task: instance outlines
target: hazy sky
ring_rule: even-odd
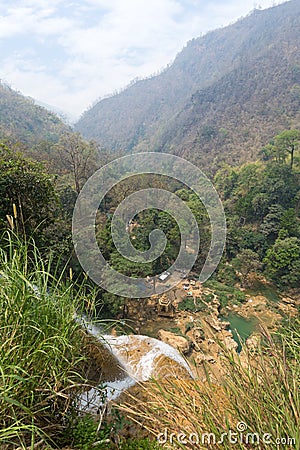
[[[0,79],[25,94],[60,109],[74,120],[90,105],[97,99],[123,87],[136,77],[147,76],[167,65],[190,39],[213,29],[226,25],[251,11],[256,7],[265,8],[282,2],[269,0],[179,0],[13,0],[0,0]]]

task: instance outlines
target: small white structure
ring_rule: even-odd
[[[161,281],[165,281],[170,275],[170,273],[168,272],[164,272],[157,278]]]

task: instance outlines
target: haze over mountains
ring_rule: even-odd
[[[232,25],[209,33],[188,43],[172,64],[158,76],[136,82],[119,94],[100,101],[83,115],[76,125],[76,130],[81,132],[85,138],[98,140],[103,146],[119,154],[140,151],[166,151],[185,157],[215,171],[224,160],[236,164],[256,157],[258,151],[276,134],[286,128],[300,127],[300,1],[294,0],[266,10],[257,10]]]

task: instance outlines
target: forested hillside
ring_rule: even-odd
[[[258,149],[264,146],[273,135],[285,129],[299,127],[300,121],[300,67],[291,60],[292,44],[285,47],[280,43],[269,48],[264,55],[245,63],[208,88],[197,91],[183,110],[170,121],[167,128],[156,138],[155,149],[161,151],[170,151],[192,160],[209,170],[213,172],[220,167],[222,160],[234,164],[256,159]],[[297,49],[299,58],[300,63],[300,53]]]
[[[70,129],[59,117],[42,107],[37,105],[33,100],[15,91],[8,86],[0,83],[0,139],[9,139],[12,143],[18,141],[29,146],[34,145],[42,141],[57,142],[60,135],[64,132]]]
[[[76,127],[85,137],[97,139],[108,148],[125,152],[150,150],[170,152],[185,156],[213,170],[217,169],[221,160],[233,163],[239,163],[256,157],[258,148],[266,143],[275,134],[285,129],[297,127],[299,123],[300,81],[300,3],[293,0],[282,5],[265,10],[255,10],[252,14],[230,26],[209,33],[188,43],[172,64],[158,76],[136,82],[119,94],[99,102],[82,116]]]

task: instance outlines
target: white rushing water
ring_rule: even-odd
[[[146,381],[150,379],[159,368],[160,358],[163,357],[173,361],[186,371],[187,375],[193,378],[192,372],[187,362],[175,348],[157,339],[142,335],[127,335],[115,336],[104,334],[102,329],[96,325],[89,323],[85,317],[78,319],[88,332],[99,340],[100,343],[109,350],[116,360],[117,364],[122,368],[127,375],[122,379],[117,379],[113,381],[105,382],[99,389],[93,388],[81,394],[79,401],[79,405],[80,409],[95,412],[101,409],[107,401],[116,399],[122,392],[132,386],[137,382]]]
[[[109,335],[103,335],[103,345],[106,346],[125,369],[127,373],[138,381],[146,381],[150,379],[156,367],[157,359],[161,356],[165,356],[185,368],[191,377],[193,377],[192,371],[186,361],[175,348],[157,339],[142,335],[123,335],[116,337]]]
[[[114,400],[125,390],[133,386],[136,382],[134,379],[128,376],[121,380],[117,380],[108,382],[104,384],[98,388],[92,388],[85,392],[81,393],[77,400],[79,410],[85,411],[92,412],[97,414],[103,408],[107,401]]]

